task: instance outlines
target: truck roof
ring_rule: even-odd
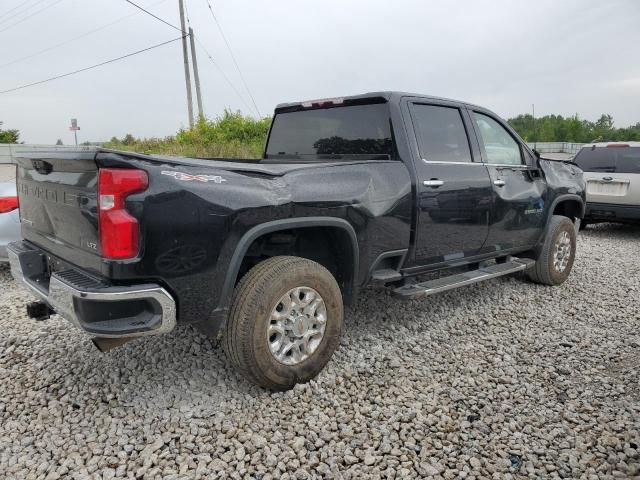
[[[297,102],[283,103],[277,105],[275,110],[288,109],[303,106],[312,106],[310,104],[330,102],[340,100],[335,103],[342,103],[346,100],[350,101],[354,101],[372,99],[382,99],[386,101],[398,100],[403,97],[415,97],[427,100],[452,102],[457,104],[485,110],[485,108],[474,104],[453,99],[414,93],[398,91],[375,91],[361,94],[336,97],[299,101]]]

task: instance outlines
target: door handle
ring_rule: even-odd
[[[494,185],[501,187],[505,185],[506,183],[505,181],[501,179],[494,180]]]
[[[423,182],[424,186],[435,187],[439,187],[443,185],[444,183],[442,180],[434,179],[430,180],[426,180]]]
[[[611,181],[614,179],[611,177],[603,177],[602,180],[607,181]]]

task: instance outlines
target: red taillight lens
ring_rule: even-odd
[[[0,197],[0,213],[7,213],[17,209],[19,206],[18,196],[9,196],[7,197]]]
[[[123,259],[135,257],[139,252],[139,238],[140,234],[138,221],[125,210],[125,200],[127,196],[146,190],[148,186],[148,177],[145,171],[133,169],[99,169],[98,199],[101,252],[103,257],[114,259]]]
[[[621,143],[610,143],[606,145],[609,148],[623,148],[630,147],[630,145],[629,144]]]

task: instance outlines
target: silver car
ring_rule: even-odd
[[[15,177],[16,166],[12,165],[0,165],[0,262],[8,262],[6,249],[7,244],[21,239],[21,233]]]
[[[584,145],[574,159],[584,172],[583,176],[587,184],[587,203],[585,216],[581,228],[590,223],[605,222],[634,223],[640,223],[640,142],[602,142]]]

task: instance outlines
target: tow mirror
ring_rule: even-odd
[[[526,169],[529,175],[533,179],[541,177],[541,170],[539,165],[539,161],[541,157],[540,153],[536,149],[532,149],[534,157],[527,155],[527,167]]]

